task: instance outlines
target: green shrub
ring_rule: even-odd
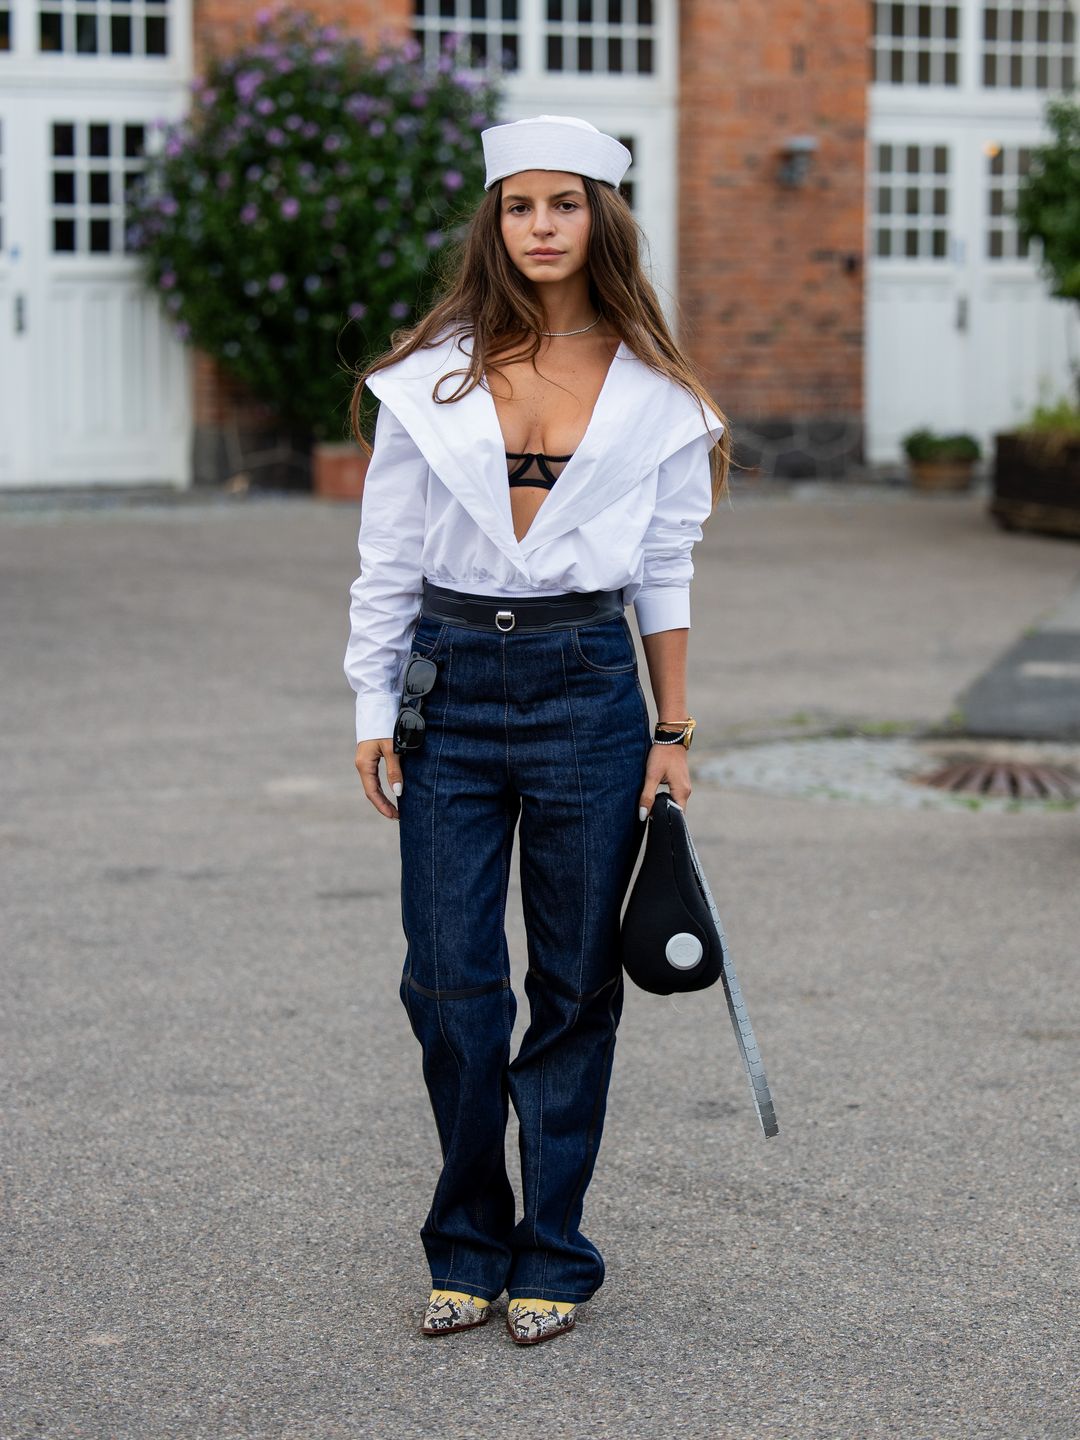
[[[1052,141],[1034,148],[1029,172],[1020,181],[1017,194],[1016,213],[1018,232],[1026,240],[1038,240],[1042,247],[1042,267],[1054,295],[1080,302],[1080,101],[1055,96],[1046,102],[1045,120],[1054,137]]]
[[[427,307],[441,250],[460,235],[459,218],[482,194],[483,164],[479,133],[495,116],[495,87],[461,66],[448,47],[433,67],[423,67],[416,42],[373,50],[300,10],[258,11],[256,40],[234,53],[212,56],[186,119],[168,127],[132,197],[128,245],[143,256],[149,282],[157,289],[181,336],[215,357],[292,425],[322,439],[344,436],[352,368],[387,346],[391,334]]]
[[[903,436],[902,445],[909,459],[914,462],[944,462],[976,460],[980,457],[981,451],[977,440],[967,433],[939,434],[924,426]]]
[[[1043,404],[1036,406],[1029,420],[1016,428],[1022,432],[1062,432],[1080,437],[1080,407],[1062,398],[1056,404]]]

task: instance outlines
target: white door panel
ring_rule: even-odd
[[[191,360],[184,346],[175,338],[157,298],[143,285],[139,260],[125,250],[124,186],[141,165],[141,148],[155,137],[154,119],[184,113],[188,99],[182,76],[189,67],[187,0],[158,0],[133,10],[113,0],[97,12],[96,30],[65,9],[63,24],[52,37],[63,53],[37,53],[37,8],[22,3],[15,7],[14,48],[0,60],[0,199],[0,484],[24,486],[95,483],[190,483]],[[153,61],[149,48],[170,35],[171,55]],[[92,37],[99,50],[86,51]]]
[[[1027,417],[1037,402],[1071,393],[1070,355],[1080,356],[1080,307],[1052,298],[1038,268],[1038,246],[1026,252],[1011,214],[1018,181],[1028,165],[1031,149],[1047,137],[1041,116],[1049,90],[1071,87],[1075,74],[1076,10],[1061,0],[1022,5],[966,0],[930,5],[902,2],[874,7],[874,77],[869,97],[866,400],[867,454],[873,463],[901,460],[900,437],[919,426],[974,433],[989,455],[995,433]]]

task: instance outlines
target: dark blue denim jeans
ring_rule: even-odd
[[[427,733],[422,749],[404,755],[399,829],[402,864],[402,919],[408,948],[400,992],[423,1053],[423,1068],[444,1160],[421,1236],[435,1285],[494,1299],[501,1293],[580,1303],[595,1293],[604,1278],[604,1259],[580,1229],[584,1201],[599,1149],[623,990],[618,945],[620,909],[645,829],[636,812],[652,737],[630,630],[624,617],[573,629],[496,634],[420,617],[412,647],[439,667],[435,689],[422,701]],[[512,1062],[509,1048],[516,1011],[504,925],[515,826],[528,957],[529,1026]],[[503,1154],[510,1101],[519,1119],[523,1215],[518,1219]]]

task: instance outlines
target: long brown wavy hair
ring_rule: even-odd
[[[444,276],[441,297],[416,325],[394,332],[390,349],[358,373],[348,412],[353,436],[370,455],[372,449],[361,430],[362,391],[367,378],[421,349],[435,348],[450,334],[473,337],[468,366],[439,378],[432,394],[436,403],[453,403],[483,383],[487,367],[535,358],[540,350],[545,317],[534,287],[513,265],[500,232],[502,181],[487,192],[471,217],[464,239],[453,253]],[[587,259],[590,299],[616,334],[642,363],[679,385],[704,407],[714,410],[724,423],[723,435],[710,452],[713,505],[726,493],[731,454],[730,426],[672,337],[653,287],[640,263],[642,233],[621,193],[611,185],[582,176],[591,214]],[[461,377],[451,394],[439,393],[447,380]]]

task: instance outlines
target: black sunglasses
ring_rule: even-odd
[[[434,662],[413,652],[405,669],[402,703],[395,724],[393,736],[393,753],[403,753],[416,750],[422,745],[426,729],[426,723],[420,711],[420,700],[433,689],[438,671]]]

